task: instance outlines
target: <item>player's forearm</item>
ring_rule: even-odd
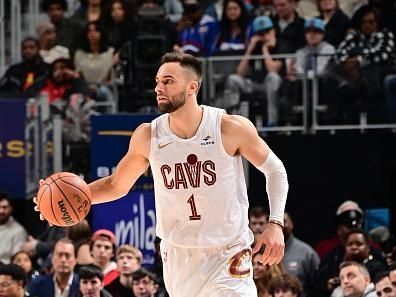
[[[92,204],[96,204],[106,202],[112,201],[120,198],[126,195],[127,193],[115,185],[112,181],[112,177],[108,176],[97,180],[89,184],[93,199]]]
[[[288,191],[289,187],[286,170],[283,164],[279,158],[271,151],[264,163],[256,167],[265,174],[266,180],[266,188],[268,196],[270,209],[270,220],[274,220],[282,224],[284,220],[284,213],[287,196]]]

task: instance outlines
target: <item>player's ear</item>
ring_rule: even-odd
[[[189,93],[194,94],[198,93],[199,86],[199,82],[195,80],[192,80],[189,85]]]

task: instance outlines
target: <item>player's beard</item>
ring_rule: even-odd
[[[171,97],[169,97],[167,102],[163,103],[158,103],[158,108],[160,112],[169,113],[171,113],[177,110],[185,104],[186,100],[186,93],[185,91],[181,91],[180,93]]]

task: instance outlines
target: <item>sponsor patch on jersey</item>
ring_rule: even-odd
[[[206,136],[206,137],[202,139],[201,146],[214,145],[214,138],[211,136],[210,135]]]

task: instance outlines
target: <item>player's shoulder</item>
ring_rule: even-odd
[[[149,123],[142,123],[135,129],[133,133],[134,137],[150,137],[151,133],[151,124]]]
[[[238,115],[223,114],[221,120],[221,126],[222,132],[227,132],[234,133],[236,132],[245,130],[249,128],[254,128],[255,130],[254,126],[250,120],[245,117]]]
[[[151,127],[150,123],[142,123],[134,130],[132,135],[131,142],[132,143],[137,147],[148,147],[150,146],[151,132]]]

